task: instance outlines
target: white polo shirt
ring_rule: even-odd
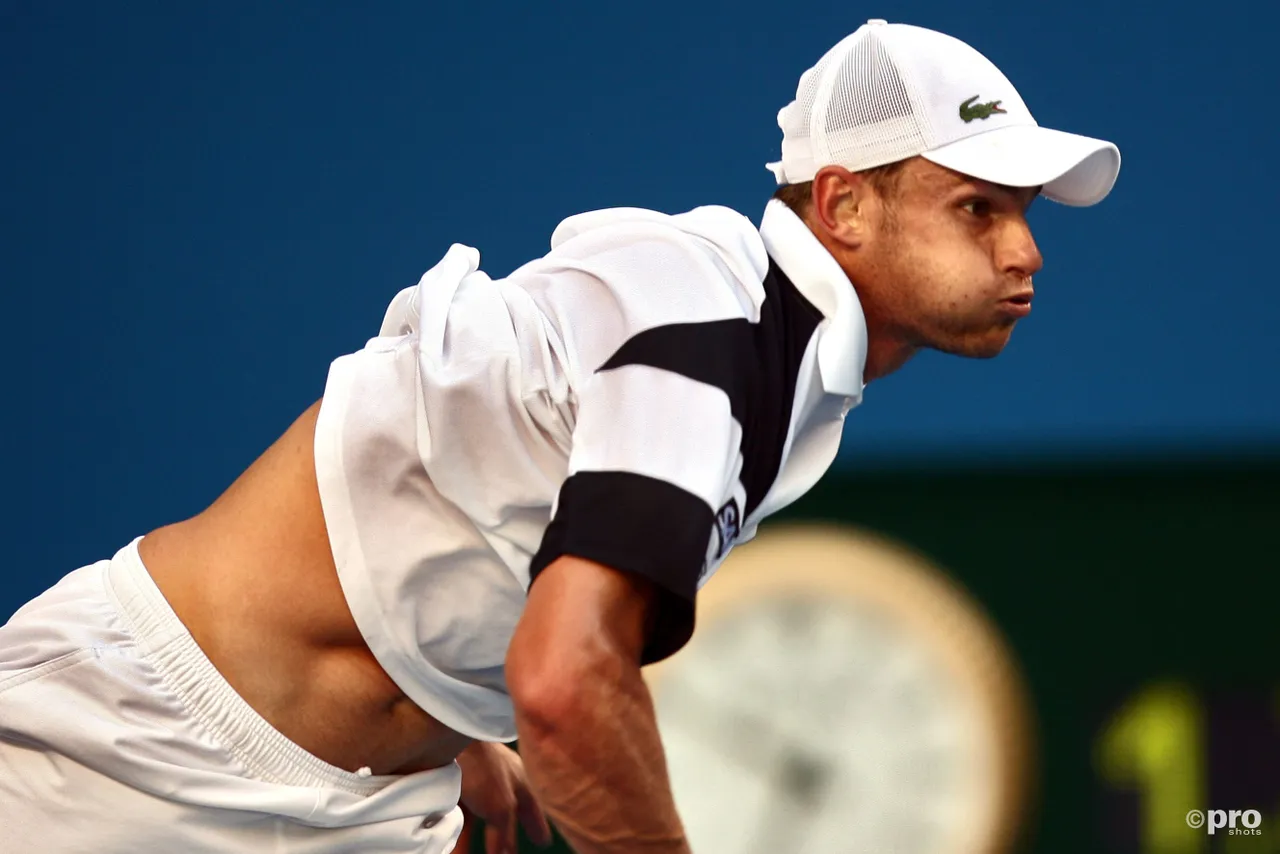
[[[460,244],[391,303],[379,337],[331,366],[316,431],[316,465],[328,531],[346,599],[371,652],[408,697],[447,726],[477,739],[509,741],[517,734],[502,671],[509,641],[535,576],[560,555],[576,555],[652,579],[663,593],[659,622],[644,655],[655,661],[682,647],[692,632],[695,596],[735,543],[750,540],[761,520],[799,498],[826,472],[837,452],[845,414],[862,399],[866,325],[853,288],[832,257],[785,204],[770,201],[759,229],[727,207],[702,207],[675,217],[638,209],[603,210],[568,218],[553,233],[550,253],[495,281],[479,270],[479,252]]]

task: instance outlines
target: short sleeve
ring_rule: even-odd
[[[646,258],[604,252],[590,258],[593,275],[613,292],[606,318],[594,317],[598,337],[602,328],[612,332],[611,345],[581,359],[586,368],[577,387],[577,410],[567,476],[559,491],[551,522],[530,567],[531,579],[561,555],[573,555],[647,578],[661,591],[662,603],[644,655],[646,664],[676,652],[692,635],[695,595],[706,568],[722,549],[726,518],[736,526],[740,521],[735,494],[741,468],[743,382],[749,373],[740,362],[753,333],[738,296],[719,267],[697,257],[681,245],[649,239],[634,250],[652,254],[653,279],[645,279]],[[681,308],[665,312],[656,304],[670,288]],[[628,315],[626,308],[647,291],[640,310]]]
[[[570,462],[570,474],[560,489],[554,515],[531,567],[531,577],[562,554],[574,555],[647,578],[664,591],[664,604],[645,658],[658,661],[680,648],[692,632],[692,612],[699,579],[715,546],[716,511],[730,496],[740,463],[741,430],[722,391],[681,374],[644,364],[631,363],[605,369],[592,378],[581,399]]]

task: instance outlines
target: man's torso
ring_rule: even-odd
[[[685,289],[636,293],[610,283],[608,245],[583,248],[593,235],[568,235],[568,252],[550,254],[498,282],[466,269],[451,282],[425,281],[391,308],[381,335],[360,352],[335,362],[324,404],[312,408],[206,514],[143,539],[142,557],[175,609],[225,676],[280,731],[335,765],[383,773],[445,762],[471,737],[507,739],[514,735],[502,672],[505,650],[562,487],[580,469],[593,467],[586,449],[574,456],[581,388],[605,370],[641,372],[693,401],[723,395],[733,416],[732,448],[690,448],[690,454],[729,454],[727,486],[718,493],[693,479],[680,485],[707,506],[706,552],[695,585],[704,584],[736,539],[748,539],[761,519],[804,492],[829,464],[850,399],[825,393],[818,377],[815,331],[823,318],[735,221],[709,250],[705,233],[690,238],[702,287],[720,291],[676,307],[662,303],[686,299]],[[656,478],[685,464],[654,446],[600,452],[603,457]],[[664,411],[655,399],[656,419],[694,417],[695,412]],[[705,362],[725,347],[719,372]],[[598,222],[562,224],[589,232]],[[618,442],[637,442],[621,428]]]

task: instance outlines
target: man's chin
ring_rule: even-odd
[[[982,333],[966,335],[933,348],[949,354],[974,359],[990,359],[1000,355],[1009,343],[1012,331],[1012,323],[1009,326],[991,330]]]

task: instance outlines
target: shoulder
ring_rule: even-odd
[[[600,276],[608,284],[626,287],[632,284],[647,289],[671,287],[687,292],[714,292],[718,284],[730,283],[756,306],[763,300],[762,282],[768,270],[769,259],[758,228],[745,216],[724,206],[705,206],[674,215],[638,208],[614,208],[583,213],[563,220],[553,233],[548,261],[568,264]]]
[[[625,242],[636,239],[703,240],[720,251],[749,257],[764,254],[764,247],[758,229],[747,217],[727,207],[712,205],[699,207],[683,213],[673,215],[645,209],[624,207],[598,210],[572,216],[562,221],[553,232],[551,242],[553,252],[579,249],[604,243]]]

